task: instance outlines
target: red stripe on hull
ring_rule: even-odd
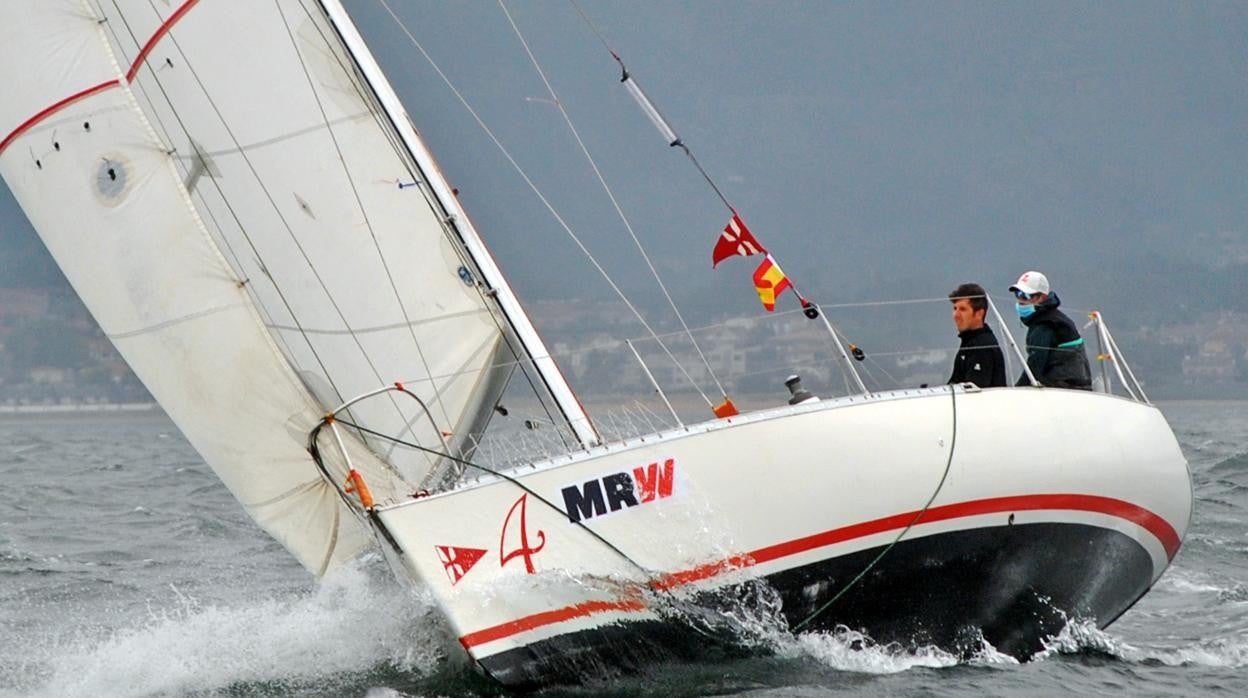
[[[762,548],[717,562],[665,576],[651,585],[654,589],[665,590],[714,577],[733,570],[768,562],[819,548],[910,526],[994,513],[1045,510],[1081,511],[1107,515],[1126,520],[1147,530],[1162,544],[1168,559],[1172,560],[1181,544],[1177,531],[1160,516],[1140,506],[1109,497],[1074,494],[1045,494],[1012,496],[969,501],[903,513],[847,526]],[[547,625],[606,611],[643,611],[646,607],[639,600],[614,602],[590,602],[536,614],[467,634],[459,639],[465,649]]]
[[[551,624],[600,613],[614,611],[636,612],[645,610],[645,604],[638,600],[627,600],[613,602],[593,601],[559,609],[540,613],[471,633],[460,638],[461,644],[467,649],[477,645],[508,637],[515,634]]]
[[[925,511],[908,512],[848,526],[766,547],[722,561],[665,576],[656,586],[664,590],[715,576],[729,570],[766,562],[863,537],[916,525],[986,514],[1040,510],[1083,511],[1109,515],[1129,521],[1146,529],[1163,545],[1168,559],[1173,559],[1181,544],[1178,534],[1170,524],[1153,512],[1125,501],[1106,497],[1072,494],[1047,494],[1014,496],[977,500],[929,508]]]

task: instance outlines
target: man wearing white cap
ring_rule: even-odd
[[[1023,323],[1028,329],[1026,341],[1028,367],[1042,386],[1091,390],[1090,370],[1084,347],[1084,342],[1072,320],[1058,309],[1060,302],[1056,294],[1051,292],[1049,281],[1045,275],[1037,271],[1028,271],[1021,275],[1016,283],[1010,287],[1017,300],[1016,309]],[[1018,380],[1017,385],[1028,385],[1029,381],[1025,372]]]

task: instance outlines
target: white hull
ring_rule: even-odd
[[[941,388],[850,398],[744,415],[566,456],[510,474],[523,486],[493,477],[460,490],[376,509],[375,520],[407,572],[431,589],[467,652],[505,683],[539,682],[547,671],[526,648],[566,637],[592,644],[585,632],[661,620],[654,591],[701,591],[762,577],[781,585],[787,619],[797,624],[844,587],[886,546],[905,536],[861,585],[812,619],[811,628],[846,620],[876,623],[868,589],[882,573],[907,556],[957,579],[959,559],[996,567],[1032,565],[1018,582],[1017,594],[1043,594],[1075,605],[1060,611],[1093,615],[1104,625],[1128,608],[1161,575],[1181,543],[1191,515],[1191,488],[1186,463],[1164,418],[1155,407],[1091,392],[1028,388],[969,391]],[[977,531],[1013,531],[987,546],[1019,551],[1011,560],[981,561]],[[1043,576],[1057,564],[1077,588],[1049,588]],[[938,622],[991,622],[977,606],[968,617]],[[1041,560],[1053,545],[1072,548],[1053,560]],[[1029,533],[1062,539],[1061,544],[1029,540]],[[938,549],[924,550],[924,541],[943,541]],[[661,479],[670,460],[671,488]],[[1034,643],[1034,636],[1000,641]],[[1021,611],[1002,607],[1002,617]]]

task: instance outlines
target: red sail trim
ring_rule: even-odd
[[[168,18],[148,40],[140,51],[126,75],[126,83],[133,82],[146,59],[156,45],[169,31],[199,0],[187,0]]]
[[[114,79],[86,89],[59,101],[29,118],[15,129],[0,142],[0,155],[15,140],[25,132],[40,122],[67,107],[85,98],[114,87],[120,86],[121,80]]]
[[[81,91],[63,99],[44,109],[28,119],[6,136],[0,143],[0,155],[4,152],[11,143],[31,128],[63,109],[81,100],[114,87],[120,87],[133,81],[150,53],[160,41],[170,30],[199,0],[187,0],[169,17],[147,41],[130,67],[123,81],[119,79],[110,80]]]
[[[666,590],[710,578],[739,569],[872,535],[924,524],[994,513],[1043,510],[1058,511],[1081,511],[1111,516],[1128,521],[1145,529],[1162,544],[1168,559],[1172,560],[1181,544],[1177,531],[1162,517],[1140,506],[1115,498],[1076,494],[1041,494],[1003,497],[969,501],[892,515],[831,530],[759,549],[688,570],[669,574],[650,584],[655,590]],[[539,613],[470,633],[461,637],[460,642],[467,649],[541,627],[603,612],[638,612],[646,610],[646,606],[635,598],[612,602],[602,601],[590,602]]]

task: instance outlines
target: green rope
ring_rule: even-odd
[[[901,532],[856,576],[830,599],[810,614],[793,628],[793,632],[799,632],[857,584],[919,521],[929,508],[943,487],[949,473],[954,455],[956,442],[957,427],[956,391],[951,385],[950,389],[952,422],[952,431],[948,458],[940,481],[925,504]]]

